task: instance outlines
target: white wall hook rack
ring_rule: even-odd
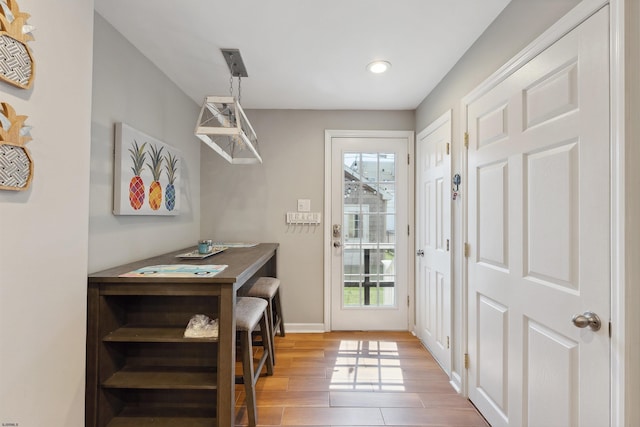
[[[286,224],[296,224],[319,225],[321,222],[321,212],[286,212]]]

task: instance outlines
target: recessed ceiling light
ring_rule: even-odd
[[[379,61],[374,61],[367,65],[367,69],[371,72],[375,74],[378,74],[386,72],[391,66],[390,62],[381,60]]]

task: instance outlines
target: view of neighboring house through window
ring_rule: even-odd
[[[395,216],[396,212],[395,199],[395,179],[396,157],[393,153],[360,153],[343,153],[344,175],[343,232],[344,238],[343,291],[343,306],[348,307],[392,307],[396,305],[395,290]]]

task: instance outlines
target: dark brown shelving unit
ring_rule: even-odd
[[[226,427],[233,424],[234,390],[235,337],[234,305],[237,294],[261,276],[276,274],[276,244],[261,244],[250,248],[234,248],[203,261],[188,261],[195,264],[227,264],[227,268],[213,278],[175,278],[119,277],[125,273],[150,265],[184,263],[174,257],[184,250],[89,275],[88,285],[86,427]],[[196,313],[219,319],[219,336],[215,338],[184,338],[184,330],[190,319]]]
[[[112,420],[107,427],[174,427],[178,425],[185,427],[212,427],[216,426],[216,422],[215,418],[205,410],[198,410],[191,408],[184,409],[160,408],[145,409],[133,408],[126,408],[120,415]]]

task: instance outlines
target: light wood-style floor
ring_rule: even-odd
[[[468,400],[458,395],[450,385],[447,377],[418,339],[408,332],[332,332],[319,334],[288,334],[284,337],[276,337],[276,364],[273,377],[262,376],[257,383],[258,425],[263,426],[303,426],[326,427],[355,426],[407,426],[416,427],[439,426],[463,426],[484,427],[488,425]],[[244,386],[238,385],[236,389],[236,426],[247,425],[246,409],[244,405]]]

